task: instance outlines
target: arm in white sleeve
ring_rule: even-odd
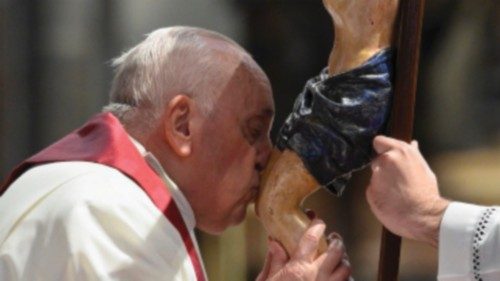
[[[453,202],[448,207],[441,222],[439,240],[439,269],[438,280],[443,281],[487,281],[500,280],[500,207],[487,207],[461,203]]]

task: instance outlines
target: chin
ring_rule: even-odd
[[[219,235],[223,233],[229,226],[227,223],[223,223],[219,222],[215,223],[216,222],[213,222],[202,225],[200,224],[199,223],[196,227],[201,231],[208,234],[213,235]]]

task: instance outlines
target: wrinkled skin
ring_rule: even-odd
[[[322,235],[325,229],[325,225],[320,219],[314,219],[311,223],[302,237],[301,236],[299,246],[289,259],[283,248],[275,241],[269,241],[269,249],[264,268],[256,280],[261,281],[267,280],[272,281],[321,281],[325,280],[336,281],[341,281],[350,280],[351,267],[342,241],[337,234],[324,253],[318,256],[317,249]]]
[[[403,237],[427,243],[434,246],[438,245],[439,228],[441,220],[449,202],[440,196],[436,177],[419,151],[418,144],[415,140],[410,145],[406,142],[383,136],[377,136],[373,142],[374,148],[378,154],[377,158],[371,163],[372,173],[371,181],[366,191],[366,197],[372,211],[376,216],[390,231]]]
[[[215,96],[213,109],[207,113],[203,111],[199,101],[191,96],[179,94],[173,97],[165,106],[162,123],[147,139],[140,139],[158,159],[170,176],[178,185],[189,202],[195,216],[197,229],[212,234],[219,234],[230,226],[238,224],[244,219],[247,207],[256,197],[260,177],[259,173],[267,164],[271,148],[269,133],[274,114],[274,105],[270,84],[264,73],[252,59],[240,49],[225,42],[212,42],[208,39],[208,46],[217,50],[217,63],[222,65],[220,87]],[[343,281],[350,277],[350,268],[341,241],[333,243],[330,251],[318,256],[317,249],[325,228],[324,222],[316,220],[310,225],[305,227],[307,231],[294,254],[289,258],[280,244],[276,242],[270,243],[267,262],[259,280],[327,280]]]

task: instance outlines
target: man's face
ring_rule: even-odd
[[[192,202],[197,221],[198,228],[210,233],[219,233],[229,226],[240,223],[244,219],[247,207],[256,197],[260,180],[260,172],[266,165],[272,148],[269,133],[274,115],[274,104],[270,87],[266,79],[259,78],[243,69],[238,69],[217,99],[213,113],[206,117],[200,126],[201,136],[198,143],[193,149],[193,153],[198,154],[197,169],[203,174],[200,178],[199,188],[195,188],[197,193],[193,198],[198,202]]]

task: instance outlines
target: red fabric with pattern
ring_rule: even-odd
[[[205,281],[200,258],[197,254],[195,247],[185,223],[177,206],[171,196],[165,183],[154,171],[139,153],[116,117],[109,113],[102,113],[95,116],[83,126],[20,164],[14,169],[0,188],[0,197],[8,187],[12,183],[23,173],[31,167],[45,163],[65,161],[86,161],[98,163],[112,167],[120,171],[136,182],[146,193],[153,203],[176,228],[180,234],[195,270],[198,281]]]

